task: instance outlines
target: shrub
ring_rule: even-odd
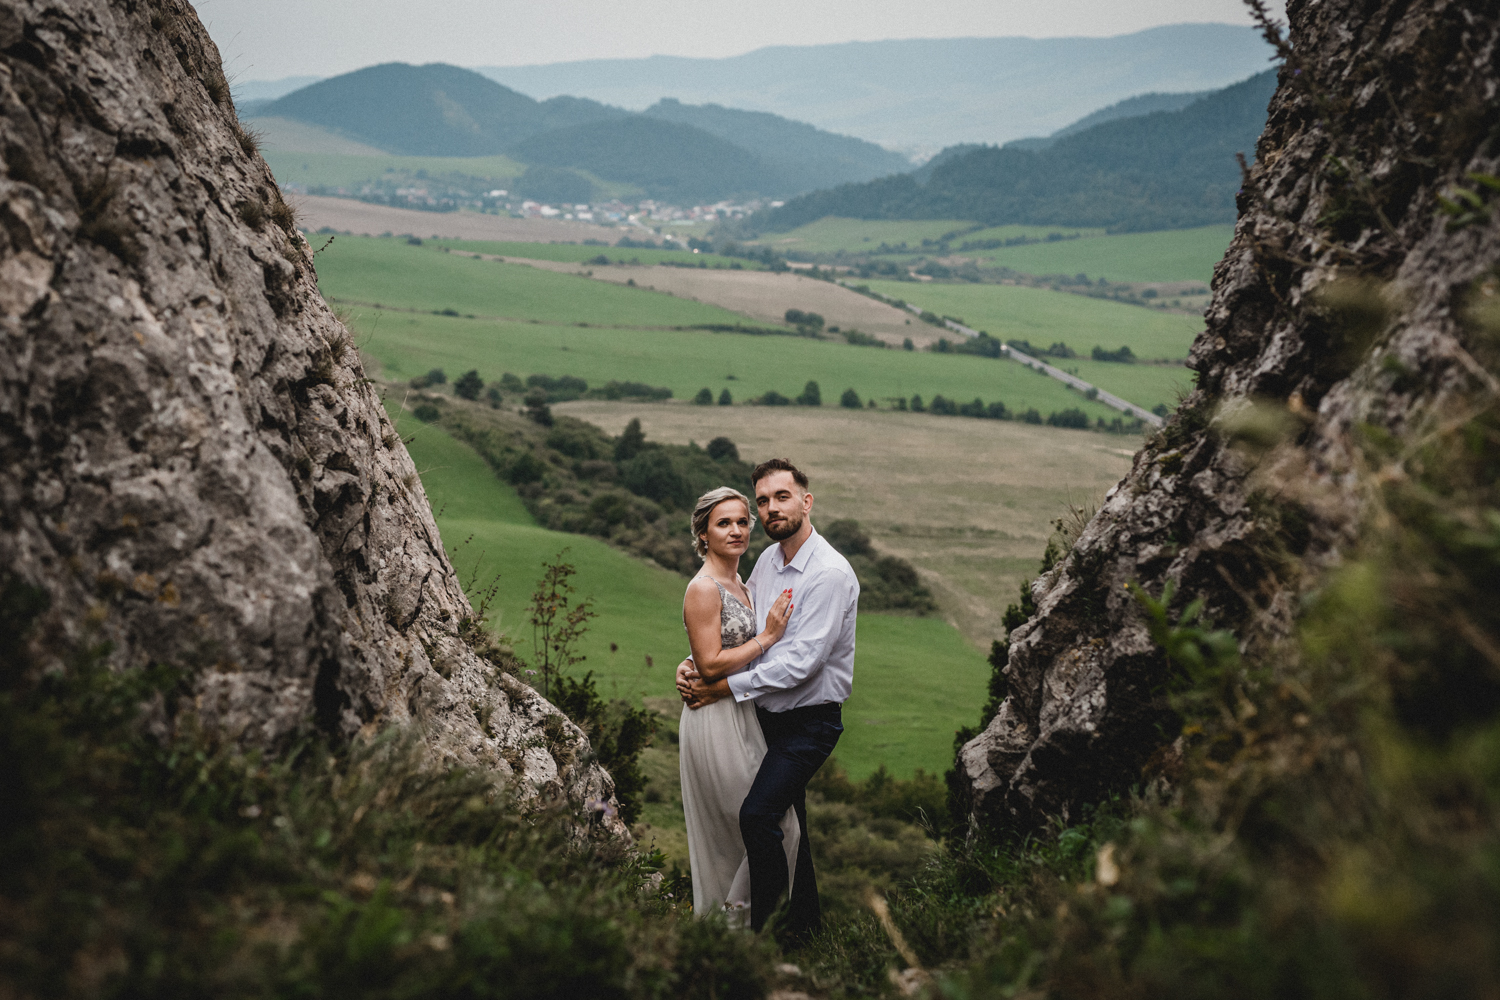
[[[817,313],[807,312],[793,308],[787,310],[784,316],[785,322],[790,325],[802,327],[809,327],[820,330],[824,325],[824,318]]]
[[[660,400],[670,399],[673,394],[671,389],[666,387],[654,387],[641,382],[611,380],[602,387],[590,390],[585,394],[590,398],[601,398],[611,400],[629,399]]]
[[[622,471],[621,482],[631,492],[670,507],[689,508],[696,498],[691,493],[691,489],[673,466],[671,459],[663,450],[652,447],[641,451],[625,465]]]
[[[760,405],[775,406],[786,406],[791,404],[792,400],[771,389],[763,394],[758,400]]]
[[[1113,351],[1106,350],[1101,346],[1095,346],[1092,351],[1092,358],[1097,361],[1123,363],[1133,363],[1137,358],[1128,346],[1123,346]]]
[[[613,458],[618,463],[627,462],[635,457],[645,447],[645,437],[639,418],[632,418],[616,442],[613,451]]]
[[[738,462],[739,456],[737,448],[733,441],[725,436],[718,436],[711,440],[706,447],[706,451],[710,458],[716,461],[727,459]]]
[[[988,404],[985,415],[990,419],[1011,419],[1011,414],[1002,402],[997,401]]]
[[[1052,426],[1065,428],[1086,429],[1090,426],[1090,422],[1086,414],[1080,409],[1075,407],[1052,413],[1047,419],[1047,424]]]
[[[714,401],[714,397],[710,388],[704,386],[695,396],[693,400],[694,405],[706,406],[713,405]]]
[[[809,406],[821,406],[821,395],[818,383],[815,381],[809,380],[806,384],[802,393],[797,397],[796,402],[798,405]]]
[[[853,409],[861,408],[863,404],[857,392],[852,387],[845,390],[840,397],[840,406]]]
[[[1038,411],[1033,407],[1027,409],[1021,417],[1022,421],[1028,424],[1039,425],[1043,424],[1044,420]]]
[[[956,404],[940,394],[936,394],[933,398],[930,405],[930,412],[936,415],[957,415],[958,409]]]
[[[417,376],[410,380],[411,387],[420,389],[444,384],[448,381],[443,369],[435,368],[424,375]]]
[[[484,384],[476,370],[470,370],[458,378],[453,385],[455,394],[465,399],[471,400],[477,400]]]
[[[485,392],[485,399],[492,408],[497,408],[503,403],[503,397],[498,387],[492,386]]]
[[[908,351],[914,351],[915,349],[914,343],[910,337],[907,337],[903,339],[902,349]]]
[[[730,391],[726,388],[720,392],[717,402],[719,406],[731,406],[733,401]]]
[[[527,412],[527,416],[537,424],[550,427],[553,422],[553,417],[547,403],[548,397],[546,391],[540,388],[532,388],[525,397],[525,404]]]
[[[925,406],[920,395],[913,395],[910,400],[910,409],[914,412],[925,412]]]
[[[531,451],[524,451],[511,461],[506,472],[506,478],[514,485],[520,485],[541,481],[546,466]]]
[[[419,420],[425,423],[431,423],[437,421],[441,416],[441,411],[432,403],[425,402],[416,406],[413,411],[413,415]]]

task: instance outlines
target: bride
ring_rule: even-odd
[[[695,914],[704,915],[723,909],[734,922],[748,925],[750,898],[749,866],[739,827],[739,810],[766,753],[766,744],[752,703],[727,699],[685,705],[680,724],[680,774],[687,829]],[[697,669],[724,675],[742,670],[782,637],[792,610],[790,590],[782,593],[767,613],[765,630],[757,634],[755,609],[737,570],[754,524],[749,502],[740,492],[725,486],[702,495],[691,518],[695,547],[705,565],[686,587],[683,618]],[[789,878],[794,874],[800,830],[794,810],[788,810],[781,821]]]

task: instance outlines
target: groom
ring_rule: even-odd
[[[781,592],[791,588],[794,610],[784,637],[745,669],[713,684],[704,683],[687,660],[678,668],[678,689],[691,707],[725,697],[754,702],[768,750],[739,814],[740,829],[747,851],[751,883],[751,926],[760,931],[786,891],[788,878],[780,821],[788,808],[795,808],[801,831],[786,926],[789,937],[799,941],[818,928],[821,918],[806,818],[805,793],[808,782],[832,752],[842,731],[841,706],[851,693],[859,584],[849,562],[814,530],[810,517],[813,501],[807,476],[786,459],[770,459],[754,468],[752,482],[758,515],[769,538],[780,543],[764,550],[748,580],[759,628],[764,628],[766,613]]]

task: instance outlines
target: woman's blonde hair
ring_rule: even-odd
[[[719,504],[729,500],[738,500],[745,505],[752,529],[755,523],[754,507],[744,495],[731,487],[721,487],[703,494],[697,502],[691,518],[691,527],[694,549],[700,559],[705,558],[707,550],[705,535],[712,512]]]

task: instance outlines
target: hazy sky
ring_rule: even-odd
[[[430,0],[416,5],[408,0],[198,0],[197,11],[220,49],[231,80],[268,80],[297,75],[333,75],[380,62],[447,62],[464,66],[519,65],[599,58],[632,58],[659,54],[707,57],[736,55],[769,45],[797,45],[912,38],[1115,35],[1163,24],[1190,22],[1250,23],[1241,0],[796,0]]]

